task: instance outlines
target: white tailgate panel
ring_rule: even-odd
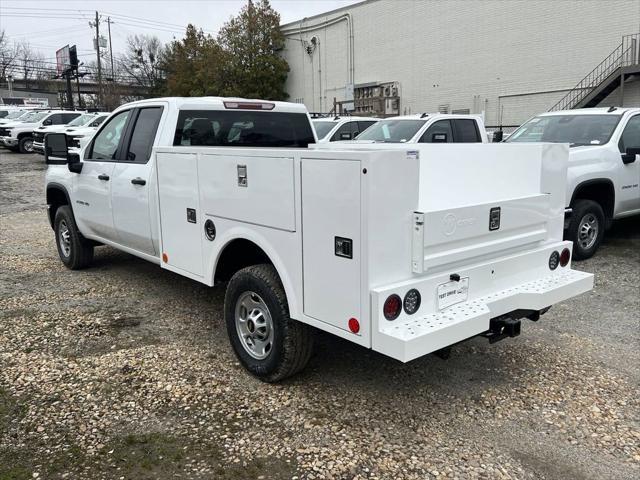
[[[198,167],[203,204],[206,214],[270,227],[288,231],[295,231],[294,163],[292,158],[253,156],[229,153],[227,154],[201,154]],[[238,166],[246,166],[247,186],[238,186]]]
[[[360,227],[360,162],[354,161],[320,160],[302,159],[302,214],[304,285],[304,314],[346,330],[349,318],[354,317],[360,320],[360,262],[361,256]],[[334,242],[336,236],[353,240],[353,259],[336,256]]]
[[[157,158],[161,232],[161,243],[162,253],[168,255],[168,262],[161,264],[173,270],[183,270],[199,277],[203,277],[202,244],[202,222],[203,216],[199,206],[198,183],[197,154],[192,154],[157,153]],[[187,222],[187,208],[196,210],[196,223]]]

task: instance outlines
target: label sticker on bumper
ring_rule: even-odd
[[[468,293],[469,277],[464,277],[457,281],[451,281],[437,286],[437,299],[438,309],[441,310],[458,303],[466,301],[468,297]]]

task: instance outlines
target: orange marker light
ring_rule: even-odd
[[[168,255],[165,253],[162,254],[162,259],[164,263],[168,263]]]

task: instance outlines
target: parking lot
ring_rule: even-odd
[[[182,478],[261,479],[290,478],[402,478],[629,479],[640,477],[640,222],[637,217],[616,223],[595,258],[573,266],[597,274],[594,291],[553,307],[539,322],[525,322],[522,336],[492,345],[480,337],[456,346],[449,361],[430,355],[405,365],[327,334],[318,334],[316,351],[306,371],[276,386],[259,382],[240,367],[229,345],[222,316],[224,288],[209,288],[109,247],[98,248],[93,268],[71,273],[59,261],[44,202],[44,163],[41,156],[0,152],[0,160],[0,479],[45,478],[101,479]]]

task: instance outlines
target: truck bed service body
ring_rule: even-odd
[[[592,289],[593,275],[570,269],[571,242],[562,241],[568,147],[560,144],[515,145],[443,144],[410,145],[405,149],[350,149],[348,145],[327,149],[306,148],[316,141],[307,112],[302,105],[251,100],[210,98],[171,98],[135,102],[117,109],[78,156],[68,154],[64,135],[50,133],[45,140],[47,163],[47,201],[61,259],[71,269],[89,265],[95,245],[108,244],[207,285],[229,280],[225,300],[225,318],[231,343],[243,366],[265,381],[276,381],[302,370],[311,353],[313,326],[405,362],[480,334],[495,340],[520,334],[520,318],[538,319],[552,304]]]

